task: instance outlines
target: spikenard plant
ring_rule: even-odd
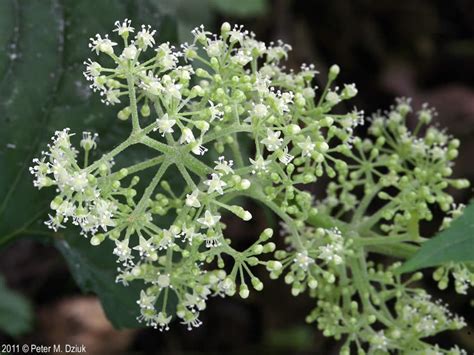
[[[413,110],[409,99],[400,99],[386,112],[369,117],[369,138],[360,139],[353,130],[364,122],[364,113],[356,110],[343,114],[331,113],[334,106],[357,95],[355,84],[332,87],[340,69],[336,64],[330,68],[326,87],[321,91],[314,87],[315,67],[303,65],[299,72],[287,71],[283,65],[291,46],[278,42],[267,45],[239,26],[222,25],[220,35],[213,35],[202,27],[195,28],[193,44],[183,44],[178,52],[170,43],[155,45],[154,31],[146,25],[137,30],[127,21],[117,22],[115,31],[123,41],[123,49],[108,36],[91,38],[90,48],[104,60],[87,62],[85,76],[107,105],[123,105],[117,118],[131,121],[131,134],[112,151],[93,161],[98,135],[86,132],[80,142],[81,154],[71,143],[72,134],[67,128],[56,132],[46,152],[30,168],[37,188],[55,186],[57,195],[51,203],[52,214],[46,224],[55,231],[72,221],[95,247],[108,238],[115,242],[115,253],[119,264],[117,282],[125,284],[138,279],[145,285],[139,296],[140,318],[147,325],[166,331],[174,318],[190,328],[200,326],[199,315],[211,295],[248,297],[251,288],[261,291],[264,283],[251,271],[262,264],[274,279],[283,276],[293,295],[308,293],[316,302],[306,321],[316,322],[323,335],[345,340],[341,353],[384,353],[396,351],[425,354],[459,354],[460,349],[443,350],[422,340],[445,330],[463,328],[465,322],[415,284],[423,274],[400,275],[397,270],[403,260],[427,240],[419,232],[420,223],[433,217],[431,209],[436,203],[447,215],[441,228],[445,228],[462,210],[445,191],[449,187],[466,188],[468,181],[450,178],[460,142],[429,123],[436,113],[425,105],[416,112],[417,126],[411,131],[406,123]],[[281,219],[286,249],[276,250],[272,229],[266,228],[247,250],[237,251],[226,237],[222,214],[231,213],[251,224],[252,214],[241,206],[243,196],[269,208]],[[456,281],[456,290],[463,294],[473,282],[473,275],[465,264],[454,264],[435,273],[441,287],[446,287],[450,270]],[[129,166],[115,167],[114,158],[136,145],[148,146],[155,156]],[[303,189],[325,175],[331,180],[323,199]],[[154,177],[140,188],[139,173],[147,169],[155,171]],[[373,262],[378,254],[391,256],[392,264]],[[177,176],[184,181],[182,189],[170,187]],[[274,258],[261,257],[273,252]]]

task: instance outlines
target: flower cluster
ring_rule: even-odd
[[[122,121],[131,121],[130,136],[110,152],[89,164],[90,153],[96,148],[96,135],[85,133],[80,145],[84,152],[83,163],[70,142],[71,135],[67,129],[56,134],[41,160],[35,160],[32,170],[37,188],[56,186],[57,195],[50,205],[56,214],[46,223],[55,230],[71,219],[96,246],[108,239],[115,243],[114,253],[119,264],[117,280],[125,285],[134,280],[142,280],[144,287],[137,302],[140,312],[139,320],[164,331],[175,318],[190,329],[202,325],[199,316],[211,296],[249,296],[250,287],[259,292],[264,285],[251,269],[262,264],[274,279],[282,275],[295,296],[305,292],[316,299],[316,307],[306,320],[317,322],[324,335],[347,338],[343,353],[353,349],[385,352],[404,348],[439,351],[419,339],[446,329],[460,328],[463,322],[419,290],[408,286],[420,276],[404,281],[394,271],[398,264],[386,267],[367,262],[369,253],[384,253],[383,244],[390,239],[394,245],[423,242],[418,227],[420,221],[432,218],[431,205],[437,204],[453,218],[457,213],[451,197],[445,191],[448,186],[464,188],[468,182],[450,178],[459,143],[440,130],[428,125],[435,111],[425,106],[417,114],[418,122],[414,131],[409,130],[407,121],[412,108],[408,100],[401,100],[388,112],[370,117],[369,139],[361,139],[355,135],[355,128],[364,123],[364,113],[355,109],[345,114],[331,112],[333,107],[357,95],[355,84],[333,86],[340,70],[336,64],[330,67],[326,87],[320,91],[313,85],[317,70],[311,65],[302,65],[299,71],[289,71],[282,65],[292,47],[281,42],[266,44],[242,27],[223,24],[218,36],[200,26],[193,31],[194,40],[177,49],[169,43],[156,44],[153,30],[148,25],[136,30],[128,19],[117,23],[114,31],[120,40],[98,35],[91,39],[90,48],[100,59],[87,61],[84,75],[106,105],[121,105],[116,117]],[[264,229],[253,245],[242,251],[234,249],[225,234],[226,215],[233,214],[246,223],[254,218],[242,203],[241,197],[255,200],[269,208],[282,220],[286,250],[276,250],[272,229]],[[147,146],[157,156],[126,167],[114,167],[113,158],[135,145]],[[331,178],[326,197],[318,202],[303,187],[323,176]],[[462,266],[455,266],[456,285],[462,292],[470,281]],[[152,179],[140,184],[140,173],[146,169],[155,171]],[[384,208],[370,214],[374,203],[385,203]],[[440,270],[436,277],[443,282],[447,276]],[[262,256],[274,252],[274,259]],[[410,337],[400,335],[410,331]]]

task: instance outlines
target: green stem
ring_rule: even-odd
[[[145,190],[140,200],[132,214],[136,215],[142,213],[146,202],[150,197],[164,174],[168,168],[170,164],[169,162],[166,162],[161,165],[156,174],[152,180],[149,185]]]
[[[131,113],[132,117],[132,131],[137,133],[140,129],[139,119],[138,114],[137,106],[135,89],[134,78],[133,74],[130,72],[127,76],[127,81],[129,97]]]

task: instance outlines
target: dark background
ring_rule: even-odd
[[[254,31],[259,39],[267,41],[281,39],[294,46],[287,67],[297,69],[303,63],[314,63],[319,71],[319,86],[324,85],[327,69],[335,62],[342,68],[338,83],[356,83],[359,93],[352,103],[368,113],[388,108],[396,96],[411,96],[416,107],[427,101],[440,113],[435,120],[463,142],[454,175],[474,181],[474,18],[474,2],[469,0],[433,1],[346,0],[316,1],[291,0],[257,1],[252,6],[252,0],[242,1],[237,7],[215,0],[209,11],[202,14],[193,14],[187,11],[179,15],[187,18],[187,27],[205,22],[216,31],[222,21],[245,24],[247,28]],[[189,333],[184,326],[174,324],[168,333],[151,330],[114,330],[104,316],[96,297],[82,294],[73,279],[61,253],[46,239],[25,235],[0,249],[0,271],[11,288],[18,291],[33,303],[34,321],[31,330],[15,338],[0,333],[0,343],[86,344],[89,353],[105,354],[118,352],[160,354],[222,353],[307,354],[337,354],[339,343],[321,336],[314,324],[306,325],[303,319],[312,307],[312,300],[304,296],[292,297],[289,288],[280,280],[270,282],[262,269],[259,275],[267,281],[261,294],[251,293],[249,300],[212,298],[202,316],[203,326]],[[474,352],[473,313],[469,302],[473,295],[461,297],[450,291],[439,292],[427,276],[422,286],[448,302],[453,311],[466,317],[469,325],[461,332],[447,332],[432,340],[445,346],[456,345]],[[257,214],[256,225],[249,227],[230,221],[229,232],[238,245],[244,246],[256,237],[254,230],[260,230],[265,222],[263,211],[251,211]],[[472,193],[471,189],[455,194],[457,202],[467,202]],[[89,17],[95,15],[92,1]],[[428,234],[436,225],[427,225]],[[84,37],[89,38],[93,33],[84,33]]]

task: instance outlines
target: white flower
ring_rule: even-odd
[[[161,250],[165,250],[167,249],[174,244],[174,239],[179,236],[174,234],[169,230],[166,230],[166,229],[162,231],[161,239],[158,245],[158,249]]]
[[[195,28],[190,32],[193,34],[195,43],[197,41],[198,41],[202,43],[205,43],[208,35],[212,35],[212,33],[208,31],[206,31],[204,25],[199,25],[201,26]]]
[[[148,295],[144,290],[141,290],[140,294],[140,298],[137,302],[138,305],[143,309],[149,310],[153,310],[154,309],[154,305],[156,301],[156,296],[152,295]]]
[[[146,239],[142,236],[140,234],[139,239],[139,243],[137,246],[133,247],[133,249],[138,251],[140,255],[140,256],[144,256],[149,257],[154,251],[153,243],[152,243],[151,239]]]
[[[159,327],[160,327],[160,331],[167,330],[165,331],[169,330],[169,324],[172,318],[171,316],[166,316],[168,315],[164,312],[159,312],[155,318],[154,320]]]
[[[149,26],[142,25],[142,29],[138,32],[135,38],[137,44],[141,49],[145,50],[149,47],[153,47],[155,43],[155,39],[153,37],[157,31],[153,30],[151,32],[151,26],[147,25]]]
[[[75,172],[70,175],[68,186],[69,185],[74,191],[79,192],[83,192],[88,185],[89,183],[87,178],[87,174],[84,172]]]
[[[241,26],[235,25],[233,29],[230,31],[229,32],[229,40],[232,44],[234,42],[238,42],[241,44],[246,36],[248,35],[248,31],[243,31],[243,26]]]
[[[115,226],[114,220],[112,219],[113,215],[117,209],[117,205],[112,201],[108,201],[104,199],[99,199],[94,202],[93,209],[92,207],[91,211],[96,218],[96,225],[102,227],[103,230],[107,230],[107,227],[111,226]]]
[[[235,55],[231,57],[231,61],[235,64],[237,64],[241,66],[244,66],[248,64],[252,59],[252,58],[248,53],[243,51],[244,50],[239,50]]]
[[[160,274],[157,279],[156,283],[157,283],[159,287],[164,288],[169,287],[171,282],[170,277],[168,274]]]
[[[308,252],[305,250],[302,252],[296,253],[294,260],[295,263],[301,268],[306,271],[308,269],[309,265],[313,264],[315,261],[314,259],[308,256]]]
[[[90,39],[91,43],[89,44],[89,48],[91,48],[91,51],[95,51],[97,55],[99,52],[103,52],[109,54],[113,54],[114,50],[112,48],[118,44],[116,42],[112,42],[108,37],[106,34],[104,39],[98,34],[96,34],[96,39],[92,38]]]
[[[334,105],[340,102],[341,101],[340,97],[337,93],[333,91],[329,91],[326,95],[325,100],[331,104],[332,105]]]
[[[48,214],[48,215],[50,219],[49,220],[44,222],[44,223],[48,228],[53,230],[53,231],[57,232],[59,228],[65,228],[65,226],[61,224],[62,222],[62,217],[59,215],[53,216]]]
[[[179,140],[179,143],[182,144],[187,143],[187,144],[191,143],[195,141],[195,138],[191,129],[187,127],[184,127],[181,131],[181,136]]]
[[[373,335],[370,340],[370,343],[373,348],[377,350],[387,351],[388,347],[388,340],[386,336],[385,335],[383,330],[380,330]]]
[[[184,236],[183,240],[187,241],[191,244],[194,237],[195,237],[201,234],[195,232],[195,228],[192,224],[189,228],[187,225],[183,225],[181,229],[182,229],[181,235],[182,234],[183,238]]]
[[[252,170],[252,174],[256,174],[258,172],[268,172],[268,165],[272,162],[264,159],[263,156],[259,155],[254,161],[252,158],[249,158],[249,160],[253,166],[255,168]]]
[[[135,28],[131,27],[131,20],[127,19],[125,19],[121,24],[120,21],[116,21],[115,24],[116,28],[112,31],[114,32],[118,32],[119,35],[122,36],[124,35],[124,37],[128,36],[129,33],[133,33]]]
[[[86,65],[86,70],[84,71],[84,75],[87,80],[92,80],[97,77],[101,74],[102,66],[98,63],[89,59],[88,61],[83,63]]]
[[[205,239],[205,243],[207,248],[214,248],[220,246],[221,244],[219,235],[212,235],[210,236],[206,235],[204,239]]]
[[[263,118],[267,116],[268,114],[268,108],[265,104],[259,103],[261,104],[256,104],[253,108],[251,115],[257,118]]]
[[[202,145],[201,144],[201,140],[197,140],[199,141],[195,141],[192,146],[192,152],[196,155],[203,155],[209,150]]]
[[[342,93],[343,97],[347,99],[351,98],[357,95],[358,91],[355,85],[356,84],[345,84]]]
[[[210,108],[209,106],[210,118],[210,122],[217,118],[218,119],[222,119],[222,117],[224,113],[220,110],[221,104],[214,105],[214,103],[213,102],[209,100]]]
[[[211,228],[212,227],[217,223],[218,223],[221,218],[221,216],[219,215],[212,215],[210,211],[208,210],[207,209],[203,217],[199,218],[198,217],[197,222],[203,225],[207,228]]]
[[[279,151],[278,158],[281,163],[285,165],[287,165],[293,160],[294,156],[288,153],[288,147],[285,147],[283,151]]]
[[[181,323],[182,324],[187,325],[187,329],[190,331],[194,327],[196,328],[203,324],[202,323],[199,319],[198,320],[199,314],[198,312],[193,312],[187,311],[189,312],[186,312]]]
[[[185,200],[186,205],[190,207],[198,208],[202,205],[201,204],[198,198],[199,190],[195,189],[191,194],[187,194],[186,197],[186,202]]]
[[[112,105],[116,104],[121,102],[119,98],[120,94],[120,91],[115,89],[110,89],[105,92],[105,99],[103,100],[102,101],[107,105],[111,104]],[[102,92],[101,95],[103,94]]]
[[[212,40],[214,41],[209,41],[209,42],[206,48],[205,48],[207,53],[209,57],[216,57],[222,55],[223,43],[221,40]]]
[[[138,51],[136,47],[132,44],[124,48],[122,53],[121,56],[123,58],[127,60],[134,60],[136,56]]]
[[[232,168],[233,164],[233,162],[232,160],[226,161],[224,156],[220,156],[217,161],[213,162],[216,164],[215,169],[217,171],[222,175],[232,174],[234,172]]]
[[[169,82],[165,87],[165,91],[172,97],[178,99],[176,100],[181,100],[182,97],[181,92],[182,86],[181,84],[177,84],[173,82]]]
[[[118,256],[119,257],[118,261],[125,262],[129,259],[132,259],[131,250],[129,246],[129,239],[125,239],[121,241],[117,239],[115,242],[116,246],[113,251],[113,254]]]
[[[88,151],[97,147],[96,138],[97,140],[98,135],[97,133],[93,134],[90,132],[83,132],[83,137],[81,141],[80,140],[80,145],[84,150]]]
[[[269,127],[267,130],[267,134],[266,138],[262,139],[261,143],[265,145],[268,150],[269,151],[273,151],[277,150],[280,146],[283,140],[282,138],[279,138],[282,132],[278,131],[272,131]]]
[[[314,150],[315,148],[315,144],[312,142],[310,137],[308,136],[303,142],[297,143],[297,145],[302,151],[301,153],[302,157],[308,156],[309,157]]]
[[[223,188],[228,185],[223,181],[221,180],[220,175],[214,173],[212,174],[211,175],[211,179],[205,180],[204,184],[208,186],[208,192],[209,194],[215,191],[222,195],[223,193]]]
[[[173,133],[174,131],[172,127],[176,124],[176,120],[170,119],[168,113],[166,113],[160,118],[156,120],[157,124],[157,128],[154,129],[154,130],[158,129],[162,136],[163,136],[167,133]]]

